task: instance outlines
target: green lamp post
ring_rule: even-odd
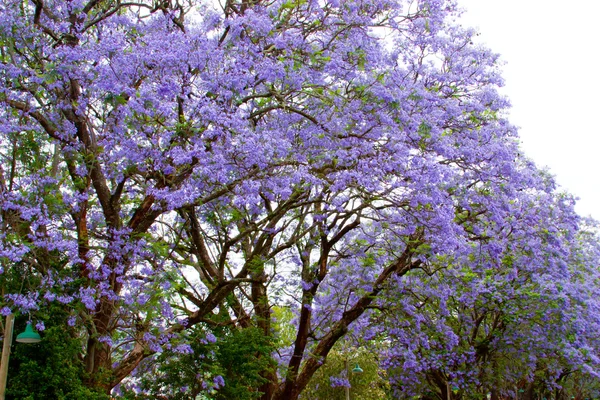
[[[7,380],[9,359],[13,333],[14,315],[10,313],[6,318],[0,368],[0,400],[4,400]],[[29,321],[24,332],[20,333],[15,341],[23,343],[37,343],[41,341],[40,335],[34,331],[30,321]]]
[[[350,371],[355,374],[364,372],[362,368],[360,367],[358,363],[356,363],[354,368]],[[348,361],[347,359],[344,361],[346,373],[348,381],[349,382],[350,382],[349,369],[348,365]],[[345,390],[345,394],[346,400],[350,400],[350,387],[346,385]]]
[[[357,362],[355,366],[352,370],[353,373],[362,373],[364,372],[362,368],[360,367],[358,363]]]

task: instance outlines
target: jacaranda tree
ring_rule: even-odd
[[[486,235],[494,232],[493,238],[472,245],[473,252],[460,259],[444,255],[431,265],[439,270],[434,275],[423,273],[400,279],[383,301],[384,306],[369,330],[379,329],[377,336],[390,345],[382,364],[387,367],[397,398],[407,398],[420,393],[429,393],[436,399],[446,399],[450,388],[453,399],[498,398],[514,398],[518,391],[519,398],[530,399],[541,397],[561,399],[573,396],[592,397],[591,386],[574,385],[568,393],[565,388],[583,375],[591,378],[597,376],[599,319],[593,310],[597,307],[598,289],[598,238],[590,231],[575,232],[566,216],[570,215],[568,198],[542,196],[537,199],[550,214],[539,216],[540,208],[529,202],[522,202],[513,209],[515,218],[499,231],[489,225]],[[562,396],[551,396],[561,391]]]
[[[495,91],[501,83],[495,53],[472,43],[473,32],[453,22],[457,7],[451,0],[229,0],[222,2],[193,0],[4,0],[0,6],[0,154],[1,264],[4,312],[29,313],[35,320],[50,303],[63,304],[70,314],[67,320],[85,343],[83,355],[88,387],[107,392],[118,385],[134,385],[161,353],[191,353],[190,340],[219,340],[212,332],[251,329],[268,337],[288,329],[292,339],[275,350],[270,361],[259,351],[256,356],[263,368],[254,390],[265,399],[297,399],[335,344],[344,339],[349,329],[362,329],[387,305],[384,299],[424,273],[433,274],[443,264],[450,270],[479,269],[470,256],[480,243],[491,258],[502,255],[531,260],[521,266],[533,282],[540,277],[567,277],[572,234],[577,230],[575,214],[567,206],[564,227],[532,238],[524,232],[511,236],[516,221],[536,227],[552,214],[553,189],[535,167],[520,156],[515,129],[506,121],[507,102]],[[222,376],[197,372],[196,378],[208,395],[226,384]],[[283,327],[271,318],[274,305],[291,312],[291,326]],[[502,247],[509,236],[511,249]]]

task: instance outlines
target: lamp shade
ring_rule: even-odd
[[[22,343],[37,343],[41,341],[41,336],[36,332],[34,330],[31,324],[31,322],[27,322],[26,326],[25,331],[17,335],[16,341]]]
[[[352,370],[353,373],[362,373],[364,372],[362,368],[360,367],[358,363],[357,363],[353,369]]]

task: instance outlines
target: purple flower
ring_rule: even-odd
[[[179,344],[181,345],[177,345],[173,350],[174,352],[182,354],[192,354],[193,352],[193,350],[190,345],[186,344]]]
[[[214,343],[218,340],[217,339],[211,332],[207,332],[206,335],[206,339],[208,343]]]
[[[219,375],[216,375],[213,380],[214,388],[217,389],[221,388],[225,386],[225,382],[223,377]]]
[[[341,378],[332,376],[329,378],[330,380],[331,387],[351,387],[350,384],[349,380],[346,378]]]

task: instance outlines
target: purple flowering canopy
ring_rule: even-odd
[[[430,370],[442,382],[466,388],[482,385],[487,372],[466,370],[492,353],[515,354],[516,365],[505,378],[516,383],[546,359],[550,377],[576,365],[593,376],[598,370],[597,240],[583,240],[571,197],[556,192],[552,179],[519,154],[517,132],[506,120],[507,100],[499,95],[498,55],[471,42],[475,32],[456,24],[457,5],[451,0],[226,0],[221,4],[206,0],[3,0],[0,6],[0,278],[6,280],[12,271],[24,280],[1,293],[2,312],[38,312],[56,301],[70,311],[69,323],[86,335],[85,362],[93,384],[108,391],[130,378],[142,361],[169,349],[188,351],[180,342],[189,328],[227,317],[233,327],[255,326],[267,335],[275,335],[272,307],[286,307],[294,314],[292,345],[278,349],[279,370],[264,374],[270,381],[260,388],[264,399],[296,399],[332,349],[351,330],[378,341],[382,363],[401,391],[419,390],[421,375]],[[92,381],[107,370],[111,379]]]

